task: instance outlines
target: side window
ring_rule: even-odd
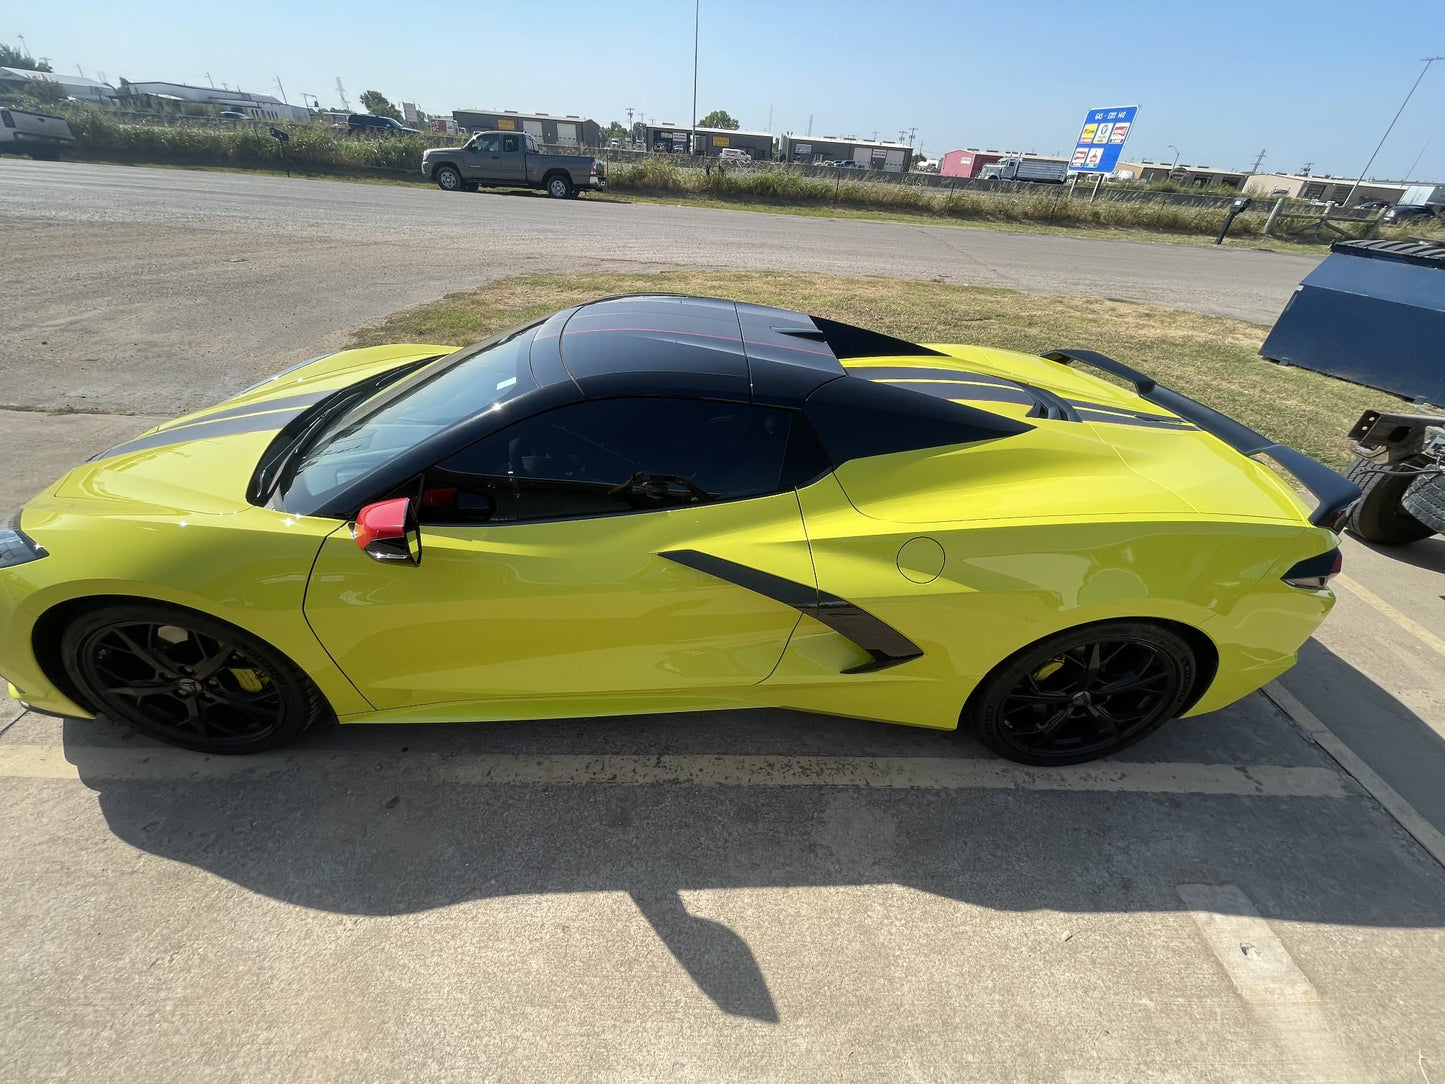
[[[479,153],[495,153],[498,145],[499,136],[495,134],[485,134],[477,137],[473,143],[472,150]]]
[[[793,457],[797,456],[798,438],[795,426],[806,436],[807,428],[792,411],[744,404],[661,398],[596,400],[567,406],[520,422],[480,440],[428,470],[422,519],[435,523],[481,522],[504,523],[618,514],[761,496],[789,488],[795,481],[785,469],[792,437]]]
[[[515,153],[519,151],[519,138],[515,135],[508,135],[503,137],[502,148],[502,152]]]

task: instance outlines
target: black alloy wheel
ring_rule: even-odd
[[[1119,622],[1081,628],[1050,637],[1006,660],[981,683],[965,708],[965,720],[990,749],[1011,760],[1034,765],[1066,765],[1092,760],[1121,750],[1142,739],[1178,713],[1189,698],[1198,669],[1192,648],[1181,636],[1160,625]]]
[[[62,637],[62,653],[69,674],[99,711],[167,744],[208,753],[230,754],[256,752],[282,745],[303,733],[323,714],[323,701],[317,688],[290,660],[252,635],[202,614],[144,602],[100,607],[73,622]]]

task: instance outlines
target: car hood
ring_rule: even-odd
[[[101,452],[63,477],[49,492],[26,505],[25,514],[38,513],[48,504],[87,504],[87,514],[230,514],[246,507],[245,493],[256,464],[278,431],[303,411],[333,393],[371,375],[409,363],[450,353],[456,347],[409,344],[345,351],[315,359],[270,378],[225,401],[158,426],[125,443]]]

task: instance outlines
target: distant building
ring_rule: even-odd
[[[271,95],[219,88],[152,81],[127,83],[121,92],[127,96],[150,95],[174,100],[189,101],[245,113],[258,119],[311,120],[310,110],[300,106],[292,106]]]
[[[1128,179],[1145,183],[1151,183],[1171,180],[1182,187],[1203,188],[1223,187],[1237,189],[1242,187],[1248,174],[1242,171],[1224,170],[1211,167],[1185,164],[1155,163],[1144,161],[1128,162],[1121,160],[1116,165],[1116,174],[1133,174]]]
[[[894,142],[879,142],[832,136],[820,137],[784,135],[781,142],[781,156],[783,161],[804,164],[826,164],[836,161],[852,161],[863,167],[891,172],[906,172],[911,167],[912,147]]]
[[[523,131],[532,135],[543,145],[598,148],[602,142],[602,129],[595,120],[575,115],[523,114],[513,110],[462,109],[453,111],[453,118],[458,128],[466,132],[496,130],[507,131]]]
[[[0,89],[19,93],[24,91],[27,85],[39,82],[58,85],[64,94],[68,97],[98,104],[114,104],[118,94],[117,89],[109,84],[79,76],[69,76],[62,73],[40,72],[27,69],[0,67]]]
[[[717,157],[723,149],[742,150],[755,161],[772,161],[775,149],[775,137],[767,132],[699,127],[693,129],[664,122],[645,126],[644,133],[645,147],[650,150],[680,153],[693,153],[708,157]]]
[[[1307,200],[1315,200],[1343,205],[1356,179],[1284,174],[1256,174],[1248,177],[1243,188],[1247,194],[1259,196],[1285,196]],[[1369,181],[1360,183],[1350,198],[1351,205],[1377,201],[1395,203],[1403,196],[1407,182],[1381,182]]]

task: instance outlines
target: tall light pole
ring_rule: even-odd
[[[1166,145],[1168,149],[1175,150],[1175,155],[1171,169],[1171,173],[1177,168],[1180,156],[1180,151],[1173,145]]]
[[[694,67],[692,113],[692,119],[690,125],[690,139],[689,152],[695,155],[696,151],[697,100],[698,66],[700,15],[700,0],[695,0],[695,29],[694,52]]]
[[[1422,58],[1423,68],[1401,105],[1361,173],[1360,177],[1353,184],[1341,206],[1347,207],[1356,190],[1363,181],[1378,153],[1413,94],[1431,65],[1445,57],[1436,56],[1427,58]]]

